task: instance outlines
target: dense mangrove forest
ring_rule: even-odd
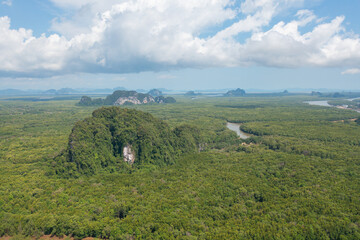
[[[189,96],[174,96],[177,103],[119,106],[99,109],[95,106],[78,106],[79,99],[37,102],[21,100],[0,102],[0,237],[10,236],[14,239],[36,239],[45,235],[78,239],[90,237],[97,239],[360,239],[360,136],[359,113],[350,110],[310,105],[303,102],[321,100],[318,96],[293,96],[243,97],[205,97],[194,99]],[[227,122],[239,124],[241,131],[248,134],[249,138],[243,139],[227,127]],[[133,163],[124,161],[126,153],[134,151]]]

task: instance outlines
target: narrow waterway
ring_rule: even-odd
[[[324,100],[326,101],[306,101],[303,103],[308,103],[309,105],[324,106],[328,107],[332,107],[328,102],[328,100]]]
[[[227,125],[226,125],[229,130],[236,132],[238,136],[242,139],[246,139],[250,137],[251,137],[251,135],[244,132],[240,130],[240,128],[241,124],[235,123],[233,123],[227,122]]]
[[[342,108],[338,106],[334,106],[329,104],[328,101],[329,100],[324,100],[326,101],[307,101],[303,102],[306,103],[310,105],[322,106],[329,107],[335,107],[343,109],[345,108]],[[356,109],[347,108],[344,109],[355,111],[359,113],[360,113],[360,110]],[[360,98],[353,98],[351,99],[347,99],[345,100],[352,101]]]

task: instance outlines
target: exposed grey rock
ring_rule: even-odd
[[[127,91],[119,90],[103,99],[92,99],[90,98],[91,97],[83,96],[78,104],[80,106],[85,106],[108,105],[114,105],[116,106],[129,104],[140,105],[138,104],[160,103],[174,103],[177,101],[172,97],[168,97],[160,96],[154,97],[148,94],[139,93],[135,91]]]
[[[135,160],[135,155],[131,148],[131,145],[126,145],[123,150],[123,157],[124,161],[130,164],[133,164]]]
[[[116,100],[114,104],[115,105],[124,105],[126,103],[131,103],[136,105],[149,103],[154,102],[155,102],[154,98],[150,96],[146,97],[141,101],[139,100],[137,96],[131,96],[127,97],[121,97]]]

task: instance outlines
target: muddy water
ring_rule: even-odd
[[[303,103],[308,103],[309,105],[324,106],[328,107],[332,107],[333,106],[329,105],[327,100],[325,101],[306,101]]]
[[[322,106],[329,107],[336,107],[334,106],[329,104],[327,100],[325,101],[306,101],[303,103],[308,103],[310,105]],[[357,112],[360,113],[360,110],[356,109],[352,109],[350,108],[347,110],[352,110]],[[346,100],[352,101],[360,98],[351,98],[353,99],[348,99]],[[344,108],[338,107],[336,108],[340,108],[342,109]]]
[[[236,123],[232,123],[228,122],[227,125],[227,127],[228,129],[233,131],[237,133],[238,136],[242,139],[246,139],[250,137],[251,137],[251,135],[244,132],[240,130],[240,126],[241,124]]]

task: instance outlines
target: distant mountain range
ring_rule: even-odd
[[[39,95],[71,95],[78,94],[76,95],[87,94],[110,94],[115,91],[118,90],[125,90],[127,89],[122,87],[118,87],[116,88],[92,89],[81,89],[63,88],[56,90],[57,89],[41,90],[28,90],[8,89],[0,90],[0,96],[12,96]]]
[[[117,88],[113,88],[91,89],[84,89],[63,88],[56,90],[57,89],[40,90],[32,89],[28,90],[10,89],[6,89],[0,90],[0,96],[18,96],[41,95],[73,95],[96,94],[110,94],[118,90],[129,90],[123,87],[115,87]],[[163,88],[157,88],[159,89],[154,89],[150,90],[151,91],[153,91],[154,95],[159,96],[160,96],[162,92],[172,92],[172,90],[170,90]],[[148,90],[144,89],[136,89],[137,92],[142,93],[148,93],[150,91]],[[154,92],[154,91],[155,90],[159,92]]]
[[[83,88],[84,89],[62,88],[57,90],[55,89],[41,90],[31,89],[27,90],[11,89],[6,89],[0,90],[0,96],[23,96],[44,95],[48,96],[65,95],[73,95],[110,94],[118,90],[129,90],[123,87],[117,87],[115,88],[89,89]],[[235,88],[213,89],[187,90],[171,90],[163,88],[158,88],[154,90],[156,90],[160,93],[177,94],[184,94],[193,92],[199,94],[223,94],[233,90]],[[360,92],[360,88],[359,90],[352,89],[354,90],[329,89],[323,88],[319,89],[305,88],[291,88],[287,90],[291,93],[311,93],[312,91],[321,92]],[[255,89],[246,89],[246,93],[276,93],[283,92],[284,89],[273,90]],[[148,93],[150,90],[142,89],[136,89],[136,92],[143,93]],[[159,94],[154,92],[154,96]]]

